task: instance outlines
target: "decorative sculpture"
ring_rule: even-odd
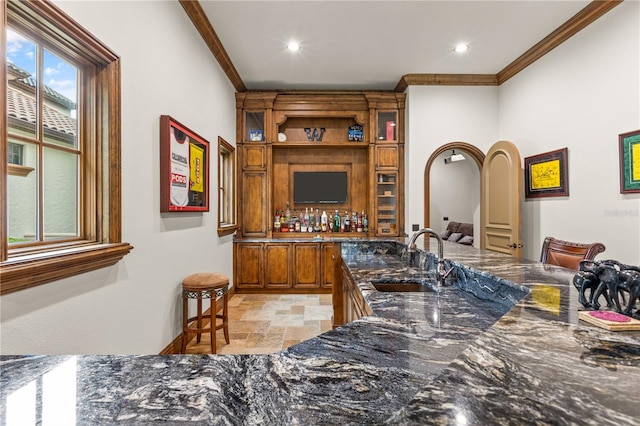
[[[633,316],[633,309],[640,296],[640,268],[623,264],[614,260],[596,261],[583,259],[580,263],[580,271],[573,277],[573,284],[579,292],[579,302],[586,308],[600,309],[599,297],[604,296],[607,303],[607,308],[612,308],[617,312],[629,316]],[[640,305],[635,315],[640,316]],[[589,289],[589,296],[585,295]]]
[[[319,133],[317,128],[314,128],[313,131],[309,128],[304,128],[308,141],[313,142],[314,140],[317,141],[322,141],[323,136],[325,132],[325,128],[320,128],[320,129]]]

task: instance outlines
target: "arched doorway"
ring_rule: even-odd
[[[485,156],[483,152],[473,145],[463,142],[450,142],[436,149],[431,155],[426,163],[424,175],[424,221],[425,227],[430,227],[431,220],[430,211],[430,176],[431,166],[439,156],[441,154],[447,151],[456,150],[469,155],[474,160],[481,172]],[[480,182],[478,182],[478,188],[480,191]]]

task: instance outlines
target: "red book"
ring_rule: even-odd
[[[395,123],[392,121],[387,121],[386,124],[386,139],[387,141],[391,141],[395,140]]]

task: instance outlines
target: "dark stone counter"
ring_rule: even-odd
[[[65,395],[75,417],[61,420],[63,401],[55,411],[41,410],[64,424],[180,424],[184,423],[245,425],[262,424],[558,424],[639,425],[640,413],[640,332],[609,332],[578,321],[577,291],[571,285],[571,271],[445,242],[446,267],[453,269],[441,291],[386,293],[372,287],[377,282],[418,283],[435,288],[433,271],[434,256],[422,251],[412,259],[403,245],[392,241],[343,241],[343,257],[374,314],[273,355],[74,356],[1,356],[0,386],[2,399],[1,424],[14,415],[25,416],[50,393]],[[27,410],[17,402],[22,391],[44,397],[27,399]],[[47,376],[68,377],[51,386]]]

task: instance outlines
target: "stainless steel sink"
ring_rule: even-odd
[[[434,292],[434,289],[429,286],[430,285],[420,283],[412,282],[382,282],[378,283],[371,283],[377,290],[383,292]]]

